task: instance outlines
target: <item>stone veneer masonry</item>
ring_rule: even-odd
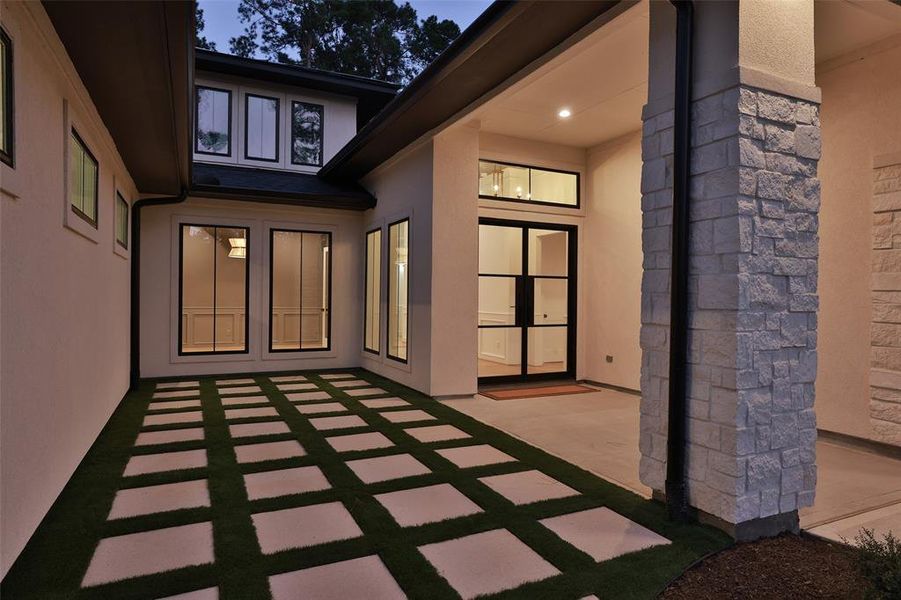
[[[871,290],[872,294],[870,397],[870,420],[876,439],[890,444],[901,445],[901,157],[895,156],[892,160],[878,161],[873,172],[873,218]]]
[[[813,503],[816,478],[814,388],[816,371],[818,223],[820,184],[816,174],[821,145],[817,104],[740,85],[694,101],[692,119],[690,285],[688,472],[690,505],[733,524],[788,513]],[[664,490],[666,449],[673,128],[673,111],[650,115],[647,106],[644,115],[642,189],[644,271],[642,283],[641,480],[656,491]]]

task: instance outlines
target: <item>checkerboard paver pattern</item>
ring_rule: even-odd
[[[563,568],[554,553],[533,540],[551,538],[585,561],[601,561],[670,541],[610,510],[587,502],[578,490],[486,442],[477,432],[446,422],[430,403],[394,396],[358,373],[305,373],[163,382],[133,401],[146,404],[107,520],[122,525],[102,537],[81,581],[86,589],[137,576],[149,586],[193,569],[204,575],[192,589],[185,577],[167,597],[218,598],[229,580],[210,586],[209,568],[226,555],[236,562],[259,561],[243,591],[262,598],[424,597],[426,590],[441,590],[440,596],[468,598],[508,590],[534,581],[552,584]],[[389,533],[392,546],[417,553],[423,569],[398,569],[390,556],[375,555],[365,538]],[[542,507],[529,518],[530,534],[483,523],[502,523],[523,505]],[[257,543],[238,546],[238,531],[251,532]],[[334,552],[335,560],[321,560],[319,548]],[[217,492],[227,485],[232,494]]]

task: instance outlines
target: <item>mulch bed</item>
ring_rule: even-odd
[[[666,588],[660,596],[662,600],[783,599],[862,599],[868,584],[858,571],[853,553],[849,548],[808,536],[783,535],[779,537],[736,545],[706,559],[687,571]]]

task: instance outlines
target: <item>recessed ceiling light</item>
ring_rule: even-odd
[[[568,118],[572,115],[571,111],[567,108],[563,108],[558,111],[558,116],[561,118]]]

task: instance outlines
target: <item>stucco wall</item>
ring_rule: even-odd
[[[142,210],[141,268],[141,377],[349,367],[358,365],[362,331],[362,216],[359,212],[294,207],[283,205],[189,198],[186,203],[153,207]],[[248,353],[216,356],[177,356],[178,280],[178,228],[181,222],[194,224],[249,227],[249,304]],[[269,227],[332,232],[331,349],[326,351],[269,354],[268,349]]]
[[[874,54],[849,56],[819,67],[816,84],[822,88],[821,119],[823,154],[818,171],[822,183],[820,285],[821,300],[819,323],[820,358],[817,380],[817,413],[819,426],[824,429],[867,438],[873,437],[869,419],[870,319],[870,270],[873,157],[901,151],[901,112],[897,109],[901,96],[901,45]]]
[[[128,387],[129,349],[129,259],[114,250],[114,202],[116,186],[130,202],[137,194],[111,139],[72,66],[40,3],[1,3],[2,24],[14,43],[16,127],[15,170],[0,165],[0,273],[0,470],[2,474],[0,502],[0,574],[5,574],[106,422]],[[99,228],[88,238],[63,225],[69,209],[64,192],[64,150],[68,137],[64,119],[64,101],[68,101],[68,115],[99,162]]]

